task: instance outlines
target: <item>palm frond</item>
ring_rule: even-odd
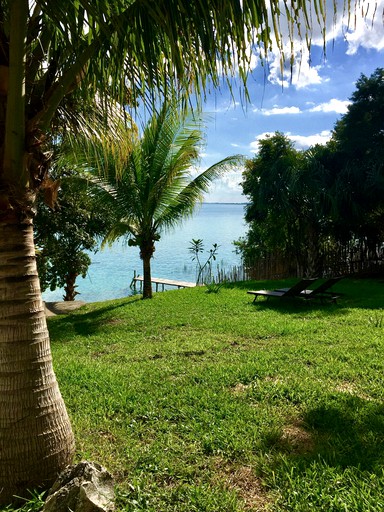
[[[123,219],[114,223],[114,224],[106,235],[102,241],[101,248],[107,247],[107,245],[111,246],[115,241],[122,238],[128,240],[135,237],[137,230],[136,226],[131,224],[128,220]]]
[[[274,40],[282,50],[284,32],[292,39],[298,35],[310,45],[313,28],[318,25],[325,27],[325,0],[298,0],[293,8],[290,0],[277,1],[235,0],[219,3],[214,0],[187,2],[182,0],[119,0],[90,2],[86,0],[63,0],[59,3],[46,0],[35,1],[39,16],[31,16],[29,41],[31,57],[28,66],[29,84],[39,90],[40,108],[36,104],[38,120],[47,122],[66,95],[75,94],[84,99],[94,97],[96,92],[105,97],[112,97],[121,103],[135,104],[136,99],[145,97],[152,99],[158,90],[164,95],[172,91],[180,90],[204,94],[210,85],[218,86],[224,78],[231,89],[231,76],[238,75],[245,88],[253,50],[260,49],[262,55],[266,55]]]
[[[82,167],[100,198],[109,202],[116,218],[116,226],[107,237],[109,242],[121,236],[124,230],[130,235],[139,236],[144,233],[149,237],[156,237],[161,231],[177,224],[183,217],[192,214],[197,202],[201,201],[211,182],[230,169],[241,166],[242,158],[238,155],[224,159],[193,178],[192,171],[197,162],[203,139],[201,118],[189,116],[187,111],[180,111],[178,102],[170,101],[165,103],[159,111],[154,113],[149,123],[143,127],[141,138],[132,137],[130,126],[119,124],[113,134],[105,135],[105,140],[97,126],[90,137],[68,135],[67,140],[72,152],[70,163]]]
[[[196,204],[202,202],[204,195],[209,189],[209,187],[215,179],[223,175],[228,171],[240,168],[243,164],[245,158],[241,155],[235,155],[226,158],[213,165],[190,181],[175,194],[172,201],[163,209],[156,220],[157,223],[167,229],[174,227],[184,217],[193,214]]]

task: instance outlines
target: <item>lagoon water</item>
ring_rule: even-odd
[[[219,247],[216,261],[213,265],[219,265],[221,269],[228,269],[240,264],[240,257],[235,254],[233,242],[246,233],[246,226],[244,220],[244,204],[222,203],[204,203],[196,212],[193,217],[186,220],[174,230],[163,235],[160,241],[156,243],[156,249],[152,263],[152,276],[162,278],[189,281],[196,281],[196,265],[191,260],[191,255],[188,249],[192,239],[202,239],[204,244],[204,252],[201,259],[205,261],[212,244],[217,243]],[[142,275],[142,263],[139,257],[139,249],[135,247],[129,247],[119,240],[112,246],[91,255],[92,263],[84,280],[80,276],[77,281],[78,300],[89,302],[99,301],[125,297],[132,294],[130,286],[135,270],[138,275]],[[63,296],[63,289],[43,292],[44,301],[61,301]]]

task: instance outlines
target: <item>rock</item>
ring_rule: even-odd
[[[44,304],[45,308],[46,316],[59,315],[68,314],[86,304],[86,302],[79,300],[69,301],[45,302]]]
[[[97,463],[83,461],[76,465],[68,467],[61,473],[49,492],[45,503],[42,512],[112,512],[115,510],[114,501],[114,485],[112,477],[106,469]]]

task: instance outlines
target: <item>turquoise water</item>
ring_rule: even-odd
[[[196,268],[188,249],[191,239],[203,239],[205,251],[202,258],[206,259],[209,250],[215,242],[220,246],[218,250],[216,263],[225,270],[240,264],[240,257],[234,253],[233,241],[244,235],[246,230],[244,219],[244,204],[206,203],[200,207],[192,218],[188,219],[176,229],[163,235],[160,241],[156,243],[156,249],[152,263],[152,276],[156,277],[188,281],[196,281]],[[113,246],[91,255],[92,263],[85,279],[78,278],[77,282],[79,295],[77,299],[89,302],[106,300],[123,297],[133,294],[130,285],[135,271],[142,276],[142,263],[139,257],[139,250],[135,247],[128,247],[121,242],[116,242]],[[42,295],[45,301],[57,301],[62,300],[63,290],[55,290],[54,292],[47,291]]]

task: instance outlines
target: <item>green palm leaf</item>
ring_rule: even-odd
[[[142,128],[142,137],[131,136],[137,132],[131,127],[117,122],[113,136],[108,135],[104,141],[98,128],[94,130],[94,137],[68,137],[68,142],[71,149],[70,161],[85,170],[89,177],[93,193],[98,195],[100,201],[108,202],[116,220],[103,243],[110,243],[123,236],[140,247],[143,263],[149,267],[149,261],[153,253],[155,241],[159,239],[163,231],[174,227],[187,216],[192,214],[197,203],[202,200],[213,180],[229,170],[240,166],[243,160],[239,155],[227,158],[194,176],[192,170],[197,163],[203,139],[201,118],[191,116],[185,111],[180,111],[178,102],[168,100],[158,112],[154,113],[149,123]],[[145,279],[144,289],[150,296],[149,285]],[[123,151],[115,147],[120,145],[127,138]],[[67,156],[63,159],[68,164]]]

